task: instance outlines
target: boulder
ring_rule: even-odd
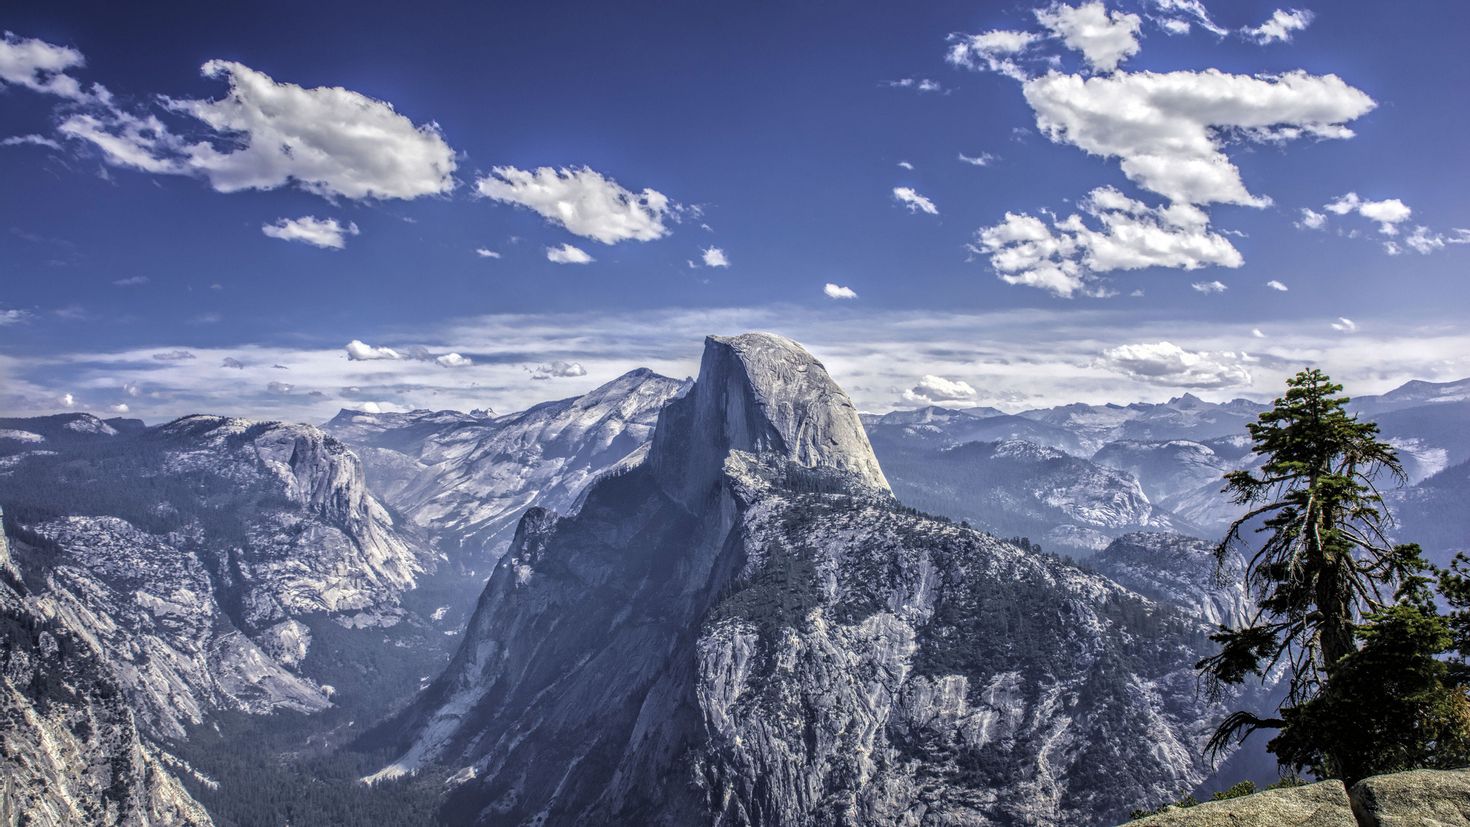
[[[1418,770],[1371,777],[1358,782],[1351,790],[1351,802],[1360,824],[1367,827],[1470,827],[1470,769],[1448,771],[1434,770]]]
[[[1274,789],[1234,799],[1207,802],[1188,808],[1178,808],[1128,823],[1130,827],[1281,827],[1357,827],[1351,802],[1341,781],[1330,780],[1304,786]]]

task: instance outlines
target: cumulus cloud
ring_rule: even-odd
[[[30,316],[29,312],[18,309],[12,309],[0,308],[0,326],[16,324],[26,321]]]
[[[1025,82],[1022,92],[1036,114],[1038,128],[1053,141],[1073,145],[1089,153],[1120,160],[1123,173],[1137,185],[1177,202],[1193,204],[1226,203],[1265,207],[1269,199],[1250,194],[1222,147],[1232,137],[1246,140],[1282,142],[1300,137],[1345,138],[1354,134],[1344,125],[1371,110],[1376,103],[1366,94],[1333,75],[1313,76],[1299,70],[1275,76],[1235,75],[1210,69],[1202,71],[1144,72],[1088,77],[1053,72]]]
[[[630,192],[615,181],[587,167],[556,169],[544,166],[533,171],[502,165],[492,169],[491,174],[478,180],[476,186],[480,194],[493,200],[525,207],[577,235],[609,244],[627,240],[647,241],[663,237],[669,231],[664,221],[671,216],[674,206],[666,195],[647,187],[640,193]]]
[[[405,358],[398,351],[387,347],[373,347],[359,340],[354,339],[345,346],[346,357],[351,361],[395,360]]]
[[[1354,192],[1348,192],[1325,205],[1324,209],[1339,216],[1356,213],[1368,219],[1379,223],[1379,232],[1386,235],[1396,235],[1398,231],[1396,225],[1408,219],[1413,211],[1399,199],[1395,198],[1376,201],[1363,199]]]
[[[1140,50],[1137,38],[1141,25],[1141,19],[1138,15],[1114,11],[1109,12],[1102,2],[1090,2],[1074,7],[1059,2],[1034,12],[1037,20],[1068,47],[1082,54],[1091,68],[1101,72],[1112,72],[1125,60]]]
[[[1018,80],[1027,80],[1028,74],[1018,60],[1042,38],[1038,35],[1030,32],[1008,30],[991,30],[978,35],[953,35],[950,39],[951,45],[946,58],[951,64],[977,70],[990,70]]]
[[[1273,280],[1267,281],[1266,286],[1276,291],[1285,292],[1290,289],[1285,284],[1278,280]]]
[[[72,393],[65,393],[58,400],[64,407],[69,408],[74,407],[76,403],[76,399]]]
[[[557,247],[546,248],[546,256],[549,261],[560,264],[586,264],[596,261],[593,257],[580,248],[565,243]]]
[[[153,354],[152,359],[160,361],[185,361],[197,359],[195,354],[190,351],[182,349],[167,351]]]
[[[531,372],[531,379],[541,381],[557,378],[568,378],[585,376],[587,372],[583,365],[577,362],[557,361],[536,366]]]
[[[1294,224],[1299,228],[1318,230],[1325,228],[1327,219],[1325,214],[1317,212],[1309,208],[1301,208],[1300,212],[1301,216],[1300,220]]]
[[[1251,333],[1254,338],[1266,338],[1266,334],[1262,330],[1258,328],[1253,328]]]
[[[502,257],[500,253],[489,249],[481,247],[476,249],[475,252],[478,257],[485,258],[499,259]]]
[[[360,234],[356,223],[349,223],[344,226],[336,218],[320,219],[310,215],[293,219],[282,218],[273,223],[262,225],[262,233],[269,237],[287,241],[297,241],[321,248],[339,250],[345,247],[347,236]]]
[[[455,156],[435,123],[416,125],[390,104],[341,87],[306,88],[277,80],[237,62],[211,59],[202,66],[202,75],[229,83],[227,95],[218,100],[162,98],[169,112],[189,116],[212,131],[205,140],[191,142],[171,131],[156,116],[140,117],[108,104],[67,118],[58,128],[64,135],[94,144],[110,163],[150,172],[204,177],[216,191],[269,190],[292,184],[322,196],[355,199],[406,199],[449,192],[454,185]]]
[[[1355,332],[1359,326],[1353,320],[1346,317],[1339,317],[1337,321],[1332,323],[1331,327],[1335,330],[1343,332]]]
[[[1243,34],[1258,44],[1265,45],[1274,42],[1289,42],[1297,31],[1303,30],[1312,22],[1314,15],[1311,11],[1296,9],[1288,10],[1276,9],[1268,19],[1259,26],[1242,30]]]
[[[921,212],[932,215],[938,215],[938,210],[934,203],[926,197],[916,192],[912,187],[895,187],[892,192],[895,199],[908,208],[911,213]]]
[[[999,158],[987,152],[982,152],[975,156],[968,156],[962,152],[958,154],[958,160],[969,165],[984,167],[989,165]]]
[[[1167,341],[1123,345],[1105,350],[1098,364],[1103,368],[1152,384],[1185,388],[1220,388],[1248,385],[1252,382],[1249,370],[1244,366],[1248,359],[1245,354],[1230,352],[1191,352]]]
[[[1002,223],[981,229],[972,251],[987,255],[998,276],[1006,283],[1036,287],[1067,298],[1081,292],[1097,292],[1089,286],[1095,273],[1159,266],[1189,270],[1210,266],[1240,267],[1242,256],[1223,235],[1209,231],[1207,215],[1199,208],[1185,204],[1151,207],[1110,187],[1095,189],[1081,204],[1082,211],[1061,219],[1048,215],[1049,222],[1029,214],[1007,213]],[[1096,224],[1090,227],[1084,214]]]
[[[726,254],[721,248],[711,246],[702,251],[702,259],[704,266],[715,268],[728,268],[730,263]]]
[[[857,298],[857,293],[849,287],[829,282],[825,284],[823,291],[826,296],[833,299],[853,299]]]
[[[450,352],[434,357],[434,362],[442,367],[451,368],[467,367],[474,363],[471,359],[454,352]]]
[[[1421,225],[1415,227],[1413,232],[1403,240],[1406,246],[1421,254],[1428,254],[1444,248],[1447,245],[1470,244],[1470,229],[1455,229],[1448,235],[1439,233],[1431,230],[1427,227]]]
[[[1196,291],[1206,294],[1216,294],[1225,292],[1229,287],[1225,284],[1217,280],[1192,283],[1191,287]]]
[[[19,86],[36,92],[72,99],[84,98],[84,94],[78,82],[66,72],[81,67],[85,64],[84,56],[75,49],[32,38],[22,38],[6,30],[0,40],[0,88],[7,86]]]
[[[117,403],[109,406],[109,410],[114,413],[121,414],[125,414],[130,412],[130,406],[126,403]]]
[[[938,375],[924,375],[917,384],[903,392],[903,399],[909,402],[929,404],[943,402],[972,401],[979,395],[975,388],[966,382],[959,380],[952,380]]]

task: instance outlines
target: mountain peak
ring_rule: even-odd
[[[818,360],[793,340],[770,333],[750,333],[731,337],[709,336],[706,340],[699,376],[690,392],[666,408],[655,433],[650,458],[672,493],[685,502],[701,497],[721,472],[726,455],[735,450],[781,459],[809,469],[834,473],[858,488],[889,492],[889,486],[875,457],[855,406]]]

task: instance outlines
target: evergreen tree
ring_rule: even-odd
[[[1402,480],[1404,475],[1392,447],[1378,439],[1377,426],[1348,414],[1341,388],[1320,371],[1309,368],[1288,381],[1287,393],[1248,427],[1255,453],[1265,459],[1259,471],[1240,470],[1227,474],[1225,491],[1250,510],[1233,524],[1216,551],[1221,561],[1249,525],[1266,537],[1249,558],[1245,580],[1258,605],[1250,624],[1213,635],[1221,650],[1197,665],[1216,684],[1239,684],[1250,674],[1264,675],[1285,663],[1287,690],[1278,718],[1262,718],[1249,712],[1234,712],[1218,727],[1208,746],[1215,752],[1261,728],[1282,730],[1269,746],[1284,764],[1332,775],[1353,775],[1384,763],[1354,753],[1373,744],[1349,743],[1331,728],[1344,726],[1342,715],[1371,716],[1366,697],[1356,694],[1399,654],[1431,673],[1435,670],[1424,661],[1447,648],[1443,618],[1434,619],[1433,606],[1412,599],[1389,609],[1401,584],[1414,596],[1423,591],[1423,563],[1417,546],[1391,544],[1386,533],[1388,519],[1375,480]],[[1444,694],[1444,675],[1425,674],[1425,692]],[[1389,652],[1394,646],[1414,646],[1413,651]]]

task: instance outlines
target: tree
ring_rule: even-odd
[[[1285,395],[1248,427],[1255,453],[1265,459],[1259,471],[1241,470],[1227,474],[1225,491],[1249,510],[1232,525],[1216,551],[1221,563],[1248,525],[1266,537],[1248,559],[1245,582],[1258,604],[1250,624],[1211,635],[1221,650],[1197,665],[1216,686],[1242,683],[1249,674],[1265,675],[1285,663],[1287,690],[1277,718],[1263,718],[1247,711],[1235,712],[1221,723],[1208,744],[1213,753],[1261,728],[1282,730],[1269,747],[1284,764],[1338,776],[1363,764],[1322,729],[1346,710],[1366,711],[1343,695],[1384,665],[1380,657],[1388,639],[1431,648],[1442,639],[1401,614],[1385,614],[1400,584],[1422,583],[1423,562],[1417,546],[1391,544],[1386,533],[1389,523],[1375,480],[1403,480],[1404,473],[1392,447],[1378,439],[1378,427],[1348,414],[1341,387],[1319,370],[1307,369],[1290,379]],[[1351,678],[1328,694],[1339,668],[1351,657]]]

